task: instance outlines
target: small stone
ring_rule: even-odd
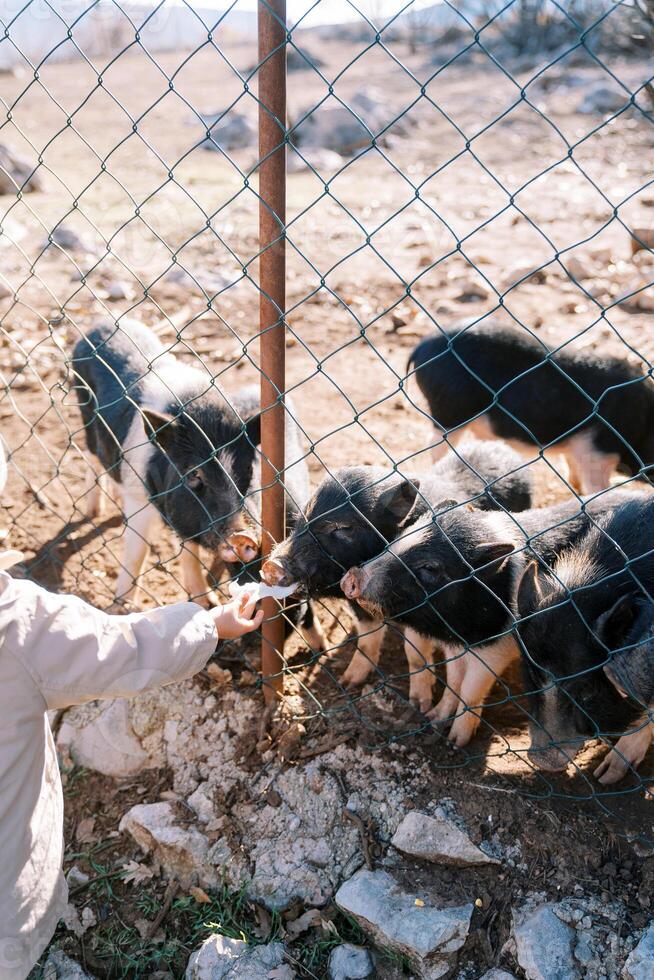
[[[76,865],[73,865],[66,874],[66,880],[68,884],[69,890],[87,884],[90,879],[90,876],[84,872]]]
[[[473,908],[472,903],[463,906],[443,907],[437,896],[429,896],[424,908],[416,907],[415,897],[404,891],[396,880],[385,871],[360,870],[340,887],[335,897],[336,904],[355,918],[372,939],[383,948],[389,948],[408,958],[417,974],[425,980],[435,980],[449,971],[452,965],[451,958],[464,944],[468,934]]]
[[[117,301],[127,299],[131,296],[131,291],[126,284],[117,280],[106,283],[104,289],[105,289],[106,297],[111,301]]]
[[[328,977],[332,980],[361,980],[373,976],[374,966],[368,951],[363,947],[348,944],[344,944],[333,949],[330,955],[328,965]]]
[[[575,947],[574,952],[575,959],[583,966],[588,966],[592,961],[594,954],[590,942],[590,936],[584,933],[580,937]]]
[[[573,942],[575,935],[574,930],[559,919],[555,913],[556,906],[552,904],[544,904],[525,914],[513,909],[513,936],[515,943],[517,961],[529,980],[579,980],[580,974],[573,958]]]
[[[208,885],[215,885],[217,880],[215,872],[211,873],[208,864],[209,840],[193,827],[181,828],[176,823],[173,807],[167,801],[150,804],[136,804],[121,819],[119,826],[120,832],[128,832],[147,854],[152,853],[171,876],[177,877],[184,888],[199,882]]]
[[[622,973],[626,980],[654,980],[654,922],[652,922],[627,959]]]
[[[459,292],[455,297],[456,301],[461,303],[474,302],[488,298],[490,294],[489,290],[485,286],[479,282],[474,280],[466,280],[459,284]]]
[[[132,727],[129,716],[129,706],[126,700],[107,701],[92,721],[86,721],[83,709],[69,711],[59,730],[57,741],[58,749],[67,751],[77,764],[109,776],[118,778],[130,776],[157,765],[144,750]]]
[[[447,817],[441,808],[437,808],[433,817],[417,811],[411,811],[406,815],[391,841],[395,848],[409,855],[433,862],[463,866],[490,864],[499,864],[498,860],[482,852],[454,822]]]
[[[43,971],[43,980],[93,980],[92,976],[86,973],[79,964],[67,956],[60,950],[53,950],[48,956]]]
[[[268,980],[270,973],[283,965],[285,950],[281,943],[274,943],[253,947],[241,940],[230,939],[219,934],[211,934],[198,949],[190,957],[185,976],[186,980],[244,980]]]
[[[0,195],[8,194],[16,195],[20,189],[24,193],[44,190],[42,177],[37,164],[32,165],[30,161],[17,155],[4,144],[0,144]]]
[[[579,256],[573,255],[563,259],[564,264],[570,276],[575,280],[579,281],[592,278],[595,273],[589,263]]]
[[[640,250],[647,249],[654,249],[654,228],[639,227],[632,230],[631,249],[632,255],[637,254]]]
[[[288,164],[288,173],[315,172],[321,177],[331,177],[345,165],[346,159],[334,151],[318,147],[312,148],[306,147],[299,152],[289,147]]]
[[[207,823],[214,818],[215,815],[212,800],[205,794],[202,783],[187,799],[187,804],[196,814],[200,822]]]
[[[545,269],[534,269],[533,264],[526,263],[516,266],[507,274],[502,283],[502,289],[507,290],[519,283],[523,285],[528,282],[530,284],[544,284],[547,279],[547,274]]]

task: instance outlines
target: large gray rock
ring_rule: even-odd
[[[628,980],[654,980],[654,921],[648,928],[636,946],[627,959],[624,967],[623,976]]]
[[[78,963],[67,956],[61,950],[53,950],[48,956],[43,971],[43,980],[94,980],[91,976],[85,972]]]
[[[528,980],[580,980],[580,975],[573,956],[574,930],[558,918],[554,911],[556,906],[552,904],[544,904],[526,913],[513,909],[513,936],[516,948],[516,957]]]
[[[364,980],[374,975],[374,966],[368,951],[363,947],[348,944],[344,944],[333,949],[330,955],[328,965],[328,975],[331,980]]]
[[[335,897],[336,904],[355,918],[366,932],[383,948],[389,948],[407,957],[416,973],[424,980],[436,980],[450,970],[453,956],[463,945],[468,934],[473,908],[472,904],[455,907],[443,907],[437,898],[420,894],[421,905],[416,905],[416,896],[405,892],[394,878],[385,871],[361,870],[341,886]]]
[[[492,968],[483,975],[479,980],[516,980],[515,975],[502,969],[496,968]]]
[[[271,971],[282,966],[285,954],[284,946],[278,943],[254,947],[241,940],[230,939],[218,934],[212,934],[205,941],[190,957],[185,976],[187,980],[267,980]]]
[[[433,817],[417,811],[410,811],[403,820],[392,839],[392,843],[395,848],[409,855],[433,862],[464,866],[491,864],[498,864],[497,859],[490,857],[480,850],[454,822],[448,818],[442,809],[438,808]]]
[[[5,145],[0,143],[0,195],[7,194],[16,194],[20,189],[23,193],[43,190],[43,181],[38,171],[33,174],[34,166],[28,161],[16,154]]]
[[[292,142],[301,147],[321,147],[346,156],[354,153],[359,149],[369,146],[373,137],[391,132],[395,135],[405,135],[407,126],[400,120],[394,122],[390,129],[386,130],[396,114],[382,95],[371,91],[361,90],[345,106],[335,99],[320,107],[305,119],[302,120],[292,134]]]
[[[128,832],[146,854],[152,853],[170,875],[176,877],[184,887],[198,882],[210,885],[216,883],[216,875],[208,868],[209,840],[193,827],[183,828],[177,824],[173,808],[167,801],[150,804],[139,804],[132,807],[122,818],[118,828],[122,832]]]
[[[579,113],[596,114],[604,114],[613,113],[624,107],[630,98],[627,93],[617,88],[602,85],[592,88],[578,106]]]
[[[256,130],[247,116],[231,110],[226,116],[203,117],[211,134],[211,139],[207,139],[201,144],[204,149],[213,150],[221,149],[227,151],[255,146],[257,138]]]
[[[69,713],[60,727],[57,739],[58,748],[69,751],[71,757],[77,764],[109,776],[120,778],[133,775],[143,770],[158,765],[144,750],[131,725],[129,714],[129,703],[125,700],[120,699],[104,703],[95,716],[88,720],[88,709]]]

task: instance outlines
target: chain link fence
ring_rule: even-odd
[[[3,10],[0,44],[0,250],[1,422],[13,472],[6,507],[9,542],[25,552],[24,574],[105,607],[226,598],[230,581],[257,582],[261,568],[268,583],[300,588],[280,612],[272,601],[264,648],[284,654],[270,691],[284,688],[310,736],[359,734],[368,744],[403,743],[439,767],[487,773],[531,795],[589,801],[607,811],[646,798],[649,776],[651,665],[650,419],[654,253],[652,30],[648,5],[604,2],[388,4],[294,5],[259,3],[267,40],[257,53],[255,10],[235,3],[218,12],[193,4],[40,2]],[[249,682],[262,670],[256,643],[219,647],[218,658]],[[288,71],[287,121],[283,115],[284,55]]]

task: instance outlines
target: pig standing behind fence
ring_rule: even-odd
[[[579,541],[561,554],[549,573],[535,563],[531,564],[522,578],[517,595],[526,689],[529,694],[531,757],[542,769],[564,770],[588,738],[602,736],[620,739],[594,773],[604,783],[614,782],[641,762],[652,740],[653,729],[647,708],[651,701],[654,677],[650,658],[652,625],[651,598],[654,593],[654,499],[649,495],[628,501],[603,518]],[[644,646],[612,656],[611,650],[642,642]]]
[[[124,554],[116,587],[116,598],[123,602],[132,595],[147,556],[157,512],[181,539],[184,586],[191,595],[206,603],[214,602],[201,568],[200,545],[215,553],[232,554],[224,539],[231,533],[252,530],[259,538],[257,502],[249,514],[246,499],[259,486],[256,448],[261,440],[258,394],[254,388],[240,390],[229,401],[206,369],[183,364],[164,348],[154,333],[142,324],[131,321],[127,323],[98,325],[78,341],[73,353],[72,362],[86,443],[98,463],[89,488],[89,516],[101,515],[109,475],[120,487],[126,524]],[[308,495],[308,476],[305,463],[291,468],[287,488],[300,507]],[[287,428],[287,456],[289,464],[303,459],[299,429],[290,419]]]
[[[535,444],[545,451],[565,455],[571,484],[583,494],[597,493],[609,485],[611,474],[618,466],[635,475],[654,465],[654,385],[649,375],[623,358],[596,355],[588,351],[576,352],[564,348],[554,353],[526,330],[488,322],[468,327],[458,326],[422,341],[410,356],[407,369],[414,367],[417,382],[426,399],[435,426],[448,440],[435,447],[435,452],[445,452],[448,443],[455,446],[467,430],[483,438],[500,437],[528,447]]]

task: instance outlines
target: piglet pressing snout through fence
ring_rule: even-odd
[[[163,347],[154,332],[134,321],[118,326],[102,323],[78,341],[73,352],[72,365],[88,450],[98,462],[89,491],[89,515],[100,516],[107,493],[106,475],[119,485],[126,524],[123,559],[115,590],[118,602],[133,597],[135,585],[142,571],[152,538],[153,526],[158,513],[183,542],[182,559],[184,585],[189,594],[206,603],[212,602],[200,559],[200,546],[223,558],[232,551],[225,542],[227,535],[250,532],[256,523],[247,512],[247,494],[251,491],[260,436],[259,404],[255,390],[245,389],[229,399],[216,387],[208,371],[182,363]]]
[[[270,584],[289,585],[296,582],[307,595],[315,597],[341,596],[339,583],[345,571],[353,565],[366,562],[378,555],[407,527],[441,504],[449,508],[453,502],[471,501],[475,509],[486,510],[504,508],[520,511],[530,506],[532,489],[531,478],[519,455],[501,442],[468,440],[458,455],[449,454],[419,477],[405,478],[377,467],[354,466],[341,469],[324,479],[312,496],[291,534],[280,544],[263,567],[263,575]],[[357,649],[342,677],[342,682],[351,689],[362,684],[379,663],[385,627],[383,616],[369,612],[353,598],[352,604],[357,620]],[[434,641],[430,636],[412,629],[409,625],[405,633],[405,649],[409,670],[409,698],[422,712],[428,712],[432,704]]]

